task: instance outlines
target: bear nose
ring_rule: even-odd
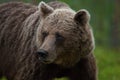
[[[40,57],[44,59],[48,56],[48,52],[44,50],[39,50],[37,53],[39,56]]]

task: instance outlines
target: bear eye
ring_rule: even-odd
[[[48,34],[47,32],[46,32],[42,32],[43,41],[45,38]]]
[[[63,42],[64,41],[64,37],[58,33],[56,33],[56,42],[59,43]]]

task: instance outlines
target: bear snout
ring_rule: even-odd
[[[40,59],[40,60],[45,61],[48,56],[48,52],[42,49],[36,52],[36,53]]]
[[[51,53],[43,49],[41,49],[36,52],[37,58],[38,58],[40,62],[47,64],[53,63],[54,61],[57,57],[58,56],[53,53]]]

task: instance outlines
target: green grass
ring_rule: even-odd
[[[108,48],[100,47],[96,47],[94,55],[95,53],[97,61],[98,69],[99,69],[98,72],[98,76],[99,80],[120,80],[120,51],[118,51]]]
[[[8,80],[4,77],[2,77],[0,80]]]
[[[54,80],[70,80],[67,78],[57,78]]]
[[[120,80],[120,51],[114,50],[109,48],[101,47],[96,47],[94,54],[95,54],[97,62],[98,68],[98,79],[101,80]],[[57,80],[68,80],[66,78],[62,78],[60,79],[54,79]],[[6,80],[6,78],[4,77],[1,79],[0,80]]]

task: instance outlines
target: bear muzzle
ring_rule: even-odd
[[[56,56],[49,55],[51,54],[47,52],[49,51],[43,50],[45,49],[40,49],[40,50],[36,52],[38,58],[42,63],[49,64],[53,62],[55,60]]]
[[[41,62],[48,63],[50,61],[47,60],[48,54],[48,52],[44,50],[40,49],[42,50],[37,51],[36,53],[38,57]]]
[[[48,52],[44,50],[39,50],[37,53],[39,57],[42,57],[40,58],[44,59],[48,56]]]

